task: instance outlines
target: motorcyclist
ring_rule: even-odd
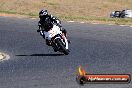
[[[127,10],[122,10],[119,15],[120,18],[125,18],[125,11]]]
[[[63,27],[62,29],[61,22],[61,21],[55,17],[51,15],[49,15],[47,10],[42,10],[39,12],[39,16],[40,20],[38,23],[39,29],[36,31],[41,33],[40,34],[43,36],[44,40],[45,38],[44,32],[47,31],[49,31],[53,26],[53,24],[55,24],[60,27],[60,29],[62,32],[62,34],[63,32],[66,37],[67,32]],[[46,44],[49,46],[51,46],[50,41],[46,39]]]

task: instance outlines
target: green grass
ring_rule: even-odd
[[[64,20],[68,20],[79,21],[83,21],[89,23],[96,22],[94,23],[98,22],[96,23],[100,22],[98,23],[104,23],[102,24],[108,23],[120,25],[120,24],[125,25],[132,25],[132,18],[110,18],[104,17],[100,17],[86,16],[88,17],[80,16],[60,16],[58,17]]]
[[[120,24],[125,25],[132,25],[132,18],[113,18],[101,17],[87,16],[88,17],[84,16],[86,17],[82,16],[71,16],[61,15],[57,15],[57,17],[64,21],[70,21],[68,20],[74,21],[81,22],[79,21],[84,21],[88,23],[94,22],[105,23],[110,23],[120,25]],[[36,13],[31,13],[25,14],[27,13],[20,13],[13,11],[1,11],[0,9],[0,13],[14,14],[19,15],[23,15],[33,18],[38,18],[38,14]]]
[[[130,8],[131,10],[132,0],[96,0],[11,0],[13,1],[7,0],[0,0],[0,13],[13,14],[25,15],[25,16],[38,18],[38,12],[43,8],[44,8],[48,9],[49,13],[50,13],[58,17],[62,20],[84,21],[90,23],[94,22],[101,23],[106,23],[119,24],[123,24],[132,25],[132,19],[127,19],[109,18],[110,11],[111,12],[115,10],[121,10],[126,8]]]
[[[27,13],[29,14],[20,12],[12,11],[6,11],[0,10],[0,13],[12,14],[19,15],[23,15],[31,17],[38,17],[38,14],[32,13]]]

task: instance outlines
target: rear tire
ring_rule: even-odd
[[[57,44],[65,55],[68,55],[69,53],[69,52],[65,47],[60,39],[56,39],[56,42]]]

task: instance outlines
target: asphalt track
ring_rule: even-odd
[[[81,86],[77,84],[75,79],[76,75],[77,67],[81,65],[88,73],[93,74],[111,74],[109,73],[116,74],[132,74],[132,28],[128,27],[121,27],[117,25],[109,26],[111,25],[105,25],[97,24],[99,25],[89,24],[71,23],[63,22],[63,25],[67,30],[71,40],[71,44],[69,46],[71,51],[69,55],[66,56],[60,53],[53,52],[52,48],[45,46],[45,42],[41,36],[36,32],[37,28],[37,21],[39,20],[27,19],[12,18],[4,17],[0,17],[0,51],[10,54],[10,59],[2,62],[0,62],[0,88],[132,88],[132,83],[128,84],[88,84]]]

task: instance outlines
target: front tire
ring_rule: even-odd
[[[69,53],[69,52],[65,47],[61,40],[60,39],[56,39],[56,41],[57,45],[61,48],[59,49],[63,51],[62,52],[66,55],[70,54]]]

